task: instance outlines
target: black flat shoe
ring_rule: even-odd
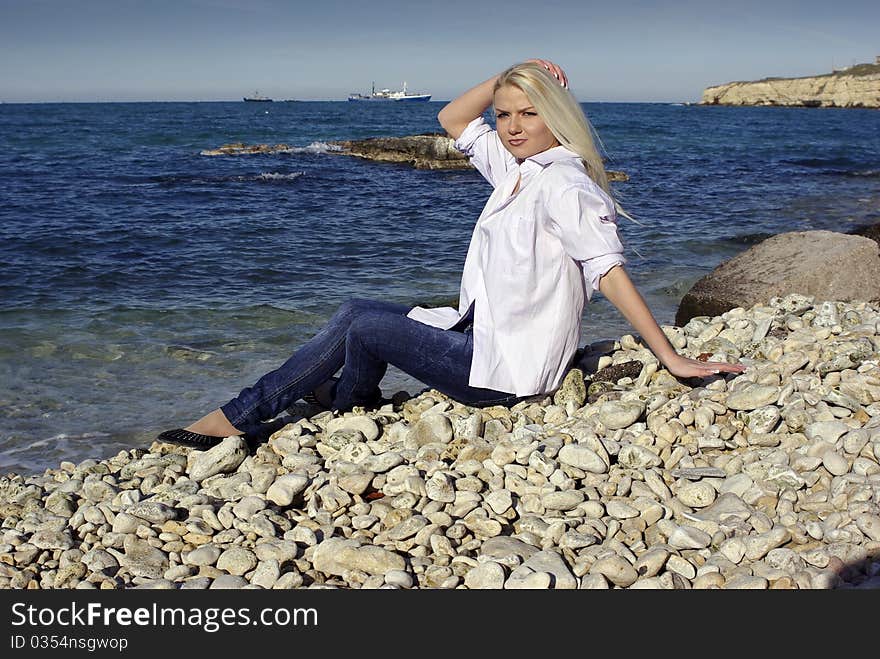
[[[328,395],[329,400],[320,400],[317,394],[317,390],[308,393],[302,396],[302,400],[309,404],[319,407],[325,410],[331,409],[336,386],[338,383],[338,378],[334,376],[329,379],[331,386]]]
[[[177,445],[193,447],[200,449],[207,449],[215,446],[221,443],[226,437],[210,436],[185,430],[181,428],[165,431],[158,435],[157,441]]]

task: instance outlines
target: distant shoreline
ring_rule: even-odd
[[[880,108],[880,56],[877,63],[856,65],[825,74],[795,78],[780,78],[774,77],[753,81],[738,81],[708,87],[704,90],[700,105],[808,107],[813,108],[874,109]]]
[[[82,105],[105,104],[169,104],[220,103],[241,105],[253,108],[256,104],[257,108],[267,109],[281,105],[296,103],[338,103],[348,105],[349,101],[342,99],[296,99],[276,101],[265,106],[261,104],[247,103],[238,99],[220,100],[105,100],[83,101],[6,101],[0,100],[0,105]],[[579,101],[586,105],[603,104],[628,105],[699,105],[698,101],[669,100],[665,101],[623,101],[601,100]],[[432,100],[416,105],[445,105],[450,100]],[[378,104],[382,107],[399,107],[392,103]],[[371,104],[372,108],[376,104]]]

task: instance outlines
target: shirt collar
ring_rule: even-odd
[[[521,166],[527,163],[535,163],[543,168],[557,161],[571,158],[580,159],[578,154],[565,147],[560,145],[536,154],[525,159],[521,164]]]

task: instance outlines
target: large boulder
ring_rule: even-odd
[[[880,245],[866,237],[821,230],[777,234],[763,241],[720,265],[696,282],[681,300],[675,319],[676,326],[682,326],[695,316],[714,316],[736,307],[748,308],[771,297],[797,293],[823,300],[858,301],[880,301]]]

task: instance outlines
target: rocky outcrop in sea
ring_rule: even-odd
[[[700,104],[707,105],[737,105],[782,106],[855,108],[880,108],[880,63],[860,65],[825,75],[797,78],[769,78],[757,81],[733,82],[709,87],[704,90]]]
[[[383,137],[329,142],[334,146],[339,148],[339,153],[350,155],[374,161],[406,163],[418,169],[467,169],[471,167],[468,159],[454,147],[454,140],[444,134],[438,133],[426,133],[426,134],[398,137]]]
[[[471,169],[472,166],[467,158],[453,146],[454,140],[442,133],[426,133],[425,134],[397,137],[380,137],[355,140],[330,141],[322,145],[326,153],[352,156],[376,162],[389,162],[406,164],[418,169],[450,170],[455,169]],[[216,148],[201,151],[201,155],[210,156],[294,153],[308,147],[292,147],[286,144],[261,144],[229,143]],[[628,175],[623,172],[609,170],[607,173],[609,181],[629,181]]]
[[[297,419],[253,448],[234,436],[206,452],[157,443],[124,451],[108,459],[66,463],[37,475],[8,474],[0,479],[0,587],[38,589],[374,588],[509,589],[808,589],[880,588],[880,308],[868,303],[825,300],[794,294],[663,329],[680,352],[699,359],[740,360],[749,366],[745,373],[685,382],[670,375],[634,335],[590,346],[557,393],[506,407],[472,408],[431,390],[412,396],[402,393],[378,409],[338,414],[297,406]]]

